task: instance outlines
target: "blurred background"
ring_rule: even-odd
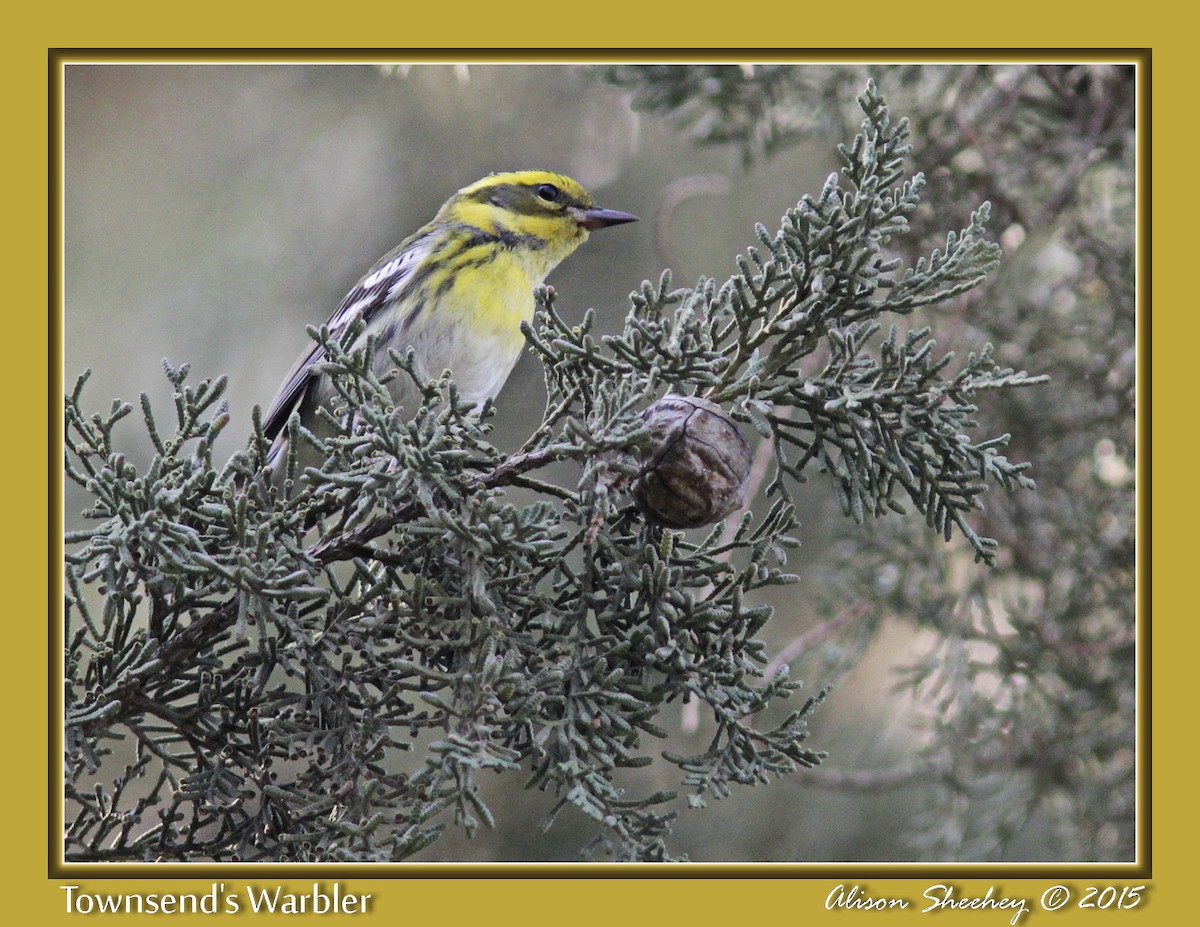
[[[1054,377],[1053,386],[983,403],[979,436],[1014,433],[1013,459],[1032,460],[1039,493],[992,501],[978,529],[1001,540],[1001,566],[987,575],[958,541],[947,546],[910,520],[858,526],[843,518],[829,483],[819,477],[800,488],[804,546],[788,566],[804,580],[775,597],[767,644],[811,690],[834,687],[814,723],[810,745],[830,752],[827,766],[681,815],[672,847],[698,861],[877,861],[924,859],[1129,859],[1135,839],[1135,472],[1136,307],[1134,299],[1136,96],[1130,68],[1002,66],[635,68],[477,63],[468,65],[70,65],[65,78],[65,209],[63,389],[90,367],[87,404],[99,410],[145,392],[162,415],[171,407],[160,360],[191,364],[194,379],[228,374],[231,421],[217,456],[242,446],[254,404],[266,405],[307,339],[305,325],[322,323],[369,264],[430,218],[450,193],[492,171],[540,166],[573,175],[605,206],[637,213],[643,221],[597,234],[549,278],[569,319],[596,308],[599,333],[620,331],[630,291],[670,267],[678,286],[733,273],[735,257],[805,194],[817,195],[858,125],[853,100],[873,75],[897,116],[913,117],[915,151],[910,167],[927,173],[926,202],[900,257],[929,252],[988,198],[1007,261],[988,287],[912,322],[934,324],[940,347],[966,352],[992,340],[1005,364]],[[533,826],[551,799],[522,792],[518,777],[499,777],[487,795],[499,825],[468,840],[452,833],[417,858],[479,861],[572,859],[591,827],[564,815],[547,835]],[[538,366],[526,355],[499,396],[493,443],[515,450],[541,420],[544,391]],[[697,753],[705,744],[704,728],[682,713],[665,749]],[[78,527],[86,500],[68,485],[64,505],[67,527]],[[129,427],[130,457],[145,438]]]

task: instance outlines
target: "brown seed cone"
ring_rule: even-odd
[[[648,521],[668,528],[693,528],[715,523],[740,508],[744,502],[751,461],[750,448],[741,431],[719,406],[704,399],[668,394],[648,407],[643,416],[653,435],[652,443],[640,454],[641,471],[630,488],[636,504]]]

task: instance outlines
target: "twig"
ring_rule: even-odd
[[[817,643],[829,637],[847,625],[862,617],[868,610],[866,603],[860,602],[845,609],[836,616],[817,625],[795,638],[768,663],[764,669],[763,678],[768,683],[782,667]]]

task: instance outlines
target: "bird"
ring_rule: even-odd
[[[634,214],[596,206],[590,194],[573,178],[544,169],[493,173],[456,191],[439,209],[434,218],[377,260],[348,292],[326,324],[331,338],[337,340],[360,319],[364,327],[350,348],[361,348],[370,336],[379,336],[372,363],[377,376],[395,368],[388,349],[402,356],[411,348],[416,374],[428,381],[449,370],[461,399],[477,410],[498,394],[518,360],[524,343],[520,323],[533,321],[535,290],[555,267],[600,228],[638,221]],[[321,370],[327,352],[315,339],[293,364],[262,419],[264,436],[272,442],[266,462],[278,482],[286,450],[289,418],[298,413],[301,424],[319,435],[329,430],[320,426],[319,408],[328,404],[335,393],[329,376]],[[416,390],[404,387],[405,377],[394,377],[389,387],[398,403],[414,402]],[[309,455],[304,464],[320,463]]]

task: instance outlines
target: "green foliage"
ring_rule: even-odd
[[[747,161],[776,156],[797,140],[836,136],[855,116],[843,105],[844,89],[874,75],[887,89],[892,107],[912,114],[914,153],[941,204],[990,202],[1006,260],[978,289],[922,318],[961,340],[993,342],[990,363],[1050,372],[1053,391],[995,391],[954,400],[1013,434],[1018,452],[1037,455],[1040,491],[995,498],[975,524],[998,539],[992,571],[969,570],[907,521],[889,520],[870,532],[843,532],[813,585],[822,615],[860,614],[849,633],[832,617],[821,627],[849,663],[862,648],[860,627],[880,628],[891,618],[921,631],[926,653],[899,672],[912,747],[892,767],[820,769],[807,777],[811,782],[873,791],[902,785],[912,790],[896,800],[919,810],[905,820],[909,850],[932,860],[1029,859],[1132,860],[1137,851],[1137,534],[1135,481],[1137,448],[1136,132],[1137,74],[1128,65],[1080,65],[801,67],[767,65],[695,68],[619,66],[606,76],[628,90],[640,111],[672,121],[700,144],[733,144]],[[910,212],[911,233],[893,242],[896,255],[918,261],[923,248],[944,238],[941,213]],[[987,471],[990,446],[978,441],[980,473]],[[842,508],[856,506],[853,487],[838,491]],[[860,489],[866,510],[875,496]],[[997,460],[1015,480],[1023,475]]]
[[[752,65],[616,65],[601,70],[604,81],[629,91],[633,108],[664,117],[700,145],[731,145],[738,148],[744,163],[785,150],[802,140],[833,128],[830,112],[836,112],[862,88],[861,76],[833,69],[758,64]]]
[[[672,290],[669,274],[635,292],[622,334],[595,337],[593,313],[572,327],[544,289],[527,341],[544,367],[548,398],[544,420],[517,454],[504,456],[488,440],[488,420],[458,403],[452,381],[419,383],[424,399],[417,409],[394,408],[387,380],[415,376],[409,357],[380,379],[362,351],[317,330],[340,398],[325,441],[293,425],[288,497],[261,471],[267,448],[260,429],[228,465],[213,462],[211,442],[226,421],[220,380],[189,387],[186,368],[166,370],[176,392],[175,432],[165,437],[146,399],[141,412],[157,452],[140,471],[121,454],[115,427],[132,409],[117,403],[107,418],[84,411],[81,380],[66,402],[67,474],[91,493],[97,528],[68,535],[66,660],[68,858],[76,860],[198,859],[389,860],[410,858],[453,823],[469,832],[494,820],[479,787],[484,773],[516,773],[557,800],[543,827],[569,807],[597,822],[590,850],[626,860],[665,860],[678,799],[674,789],[630,796],[630,771],[653,764],[673,766],[691,806],[819,764],[823,754],[806,746],[808,720],[823,692],[772,722],[767,711],[801,687],[783,668],[765,677],[769,656],[759,634],[772,615],[762,593],[797,580],[783,568],[798,540],[792,490],[812,466],[828,472],[845,513],[857,521],[914,506],[947,539],[957,527],[981,559],[994,561],[997,546],[967,524],[988,484],[1030,488],[1024,469],[996,453],[1006,438],[973,439],[977,396],[1039,381],[998,364],[985,346],[954,371],[924,330],[879,338],[882,320],[955,297],[996,267],[997,247],[984,239],[985,206],[941,247],[905,266],[888,252],[919,202],[922,177],[905,175],[907,123],[894,123],[872,84],[862,98],[863,128],[818,198],[805,197],[742,258],[732,279]],[[758,510],[705,534],[668,531],[643,522],[625,493],[647,435],[641,412],[666,389],[719,400],[768,440],[774,465]],[[707,750],[692,757],[658,749],[666,705],[693,700],[710,713],[715,732]],[[294,449],[302,440],[322,447],[325,465],[296,474]]]

